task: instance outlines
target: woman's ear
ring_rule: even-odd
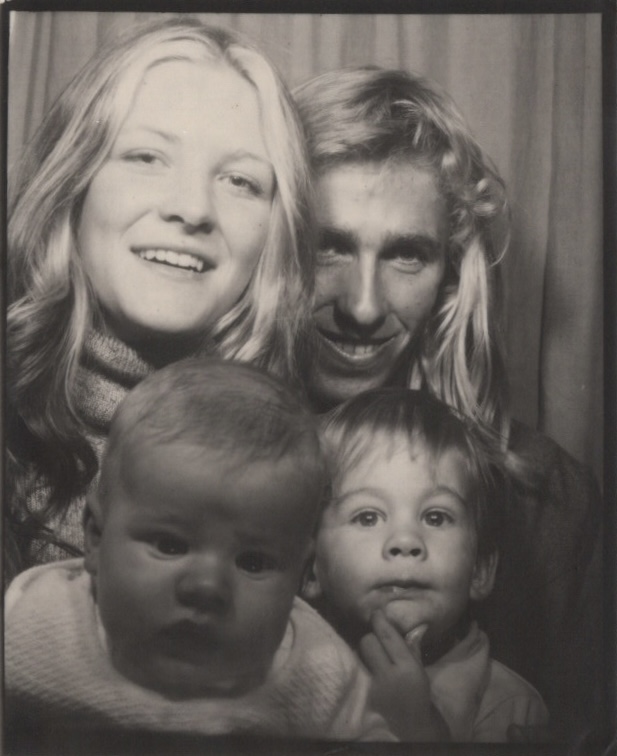
[[[88,573],[94,577],[97,573],[98,565],[98,553],[102,532],[102,520],[100,502],[95,492],[88,496],[84,513],[84,532],[85,546],[84,565]]]
[[[494,585],[498,561],[498,553],[495,551],[487,556],[478,557],[475,565],[470,588],[470,599],[476,601],[482,601],[490,595]]]
[[[314,557],[307,563],[303,578],[300,593],[301,597],[309,601],[314,601],[320,598],[322,594],[321,587],[315,571],[315,562]]]

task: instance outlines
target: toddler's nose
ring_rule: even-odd
[[[425,546],[420,536],[410,529],[396,529],[388,539],[385,545],[386,555],[389,557],[395,557],[399,556],[421,558],[425,556]]]

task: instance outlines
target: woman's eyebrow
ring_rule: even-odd
[[[124,130],[121,130],[118,136],[119,139],[137,136],[142,132],[155,135],[171,143],[179,142],[180,136],[172,132],[155,127],[145,123],[143,124],[137,123]]]
[[[249,150],[242,149],[238,149],[231,152],[225,156],[225,160],[239,160],[248,159],[257,161],[261,163],[269,169],[274,170],[270,160],[262,155],[253,152]]]

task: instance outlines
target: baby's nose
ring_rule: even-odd
[[[231,591],[229,579],[223,566],[211,560],[202,560],[196,559],[180,577],[177,583],[177,596],[180,603],[205,613],[211,613],[224,614],[228,609],[231,602]]]

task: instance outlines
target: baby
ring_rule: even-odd
[[[473,604],[487,597],[492,589],[498,560],[497,547],[501,508],[495,463],[472,429],[449,408],[423,393],[404,389],[380,389],[355,397],[332,412],[325,420],[323,437],[334,467],[333,493],[320,522],[313,572],[305,585],[305,594],[359,652],[374,677],[372,701],[401,740],[507,741],[516,732],[539,733],[548,715],[540,695],[524,680],[489,656],[489,641],[473,619]]]
[[[210,734],[252,733],[273,736],[393,740],[381,717],[366,708],[370,679],[347,646],[313,609],[296,596],[309,554],[327,477],[314,419],[290,391],[264,373],[250,366],[210,359],[190,359],[167,366],[134,388],[115,415],[97,489],[90,496],[85,517],[86,557],[33,568],[15,578],[5,600],[5,675],[9,723],[49,721],[51,733],[61,727]]]

